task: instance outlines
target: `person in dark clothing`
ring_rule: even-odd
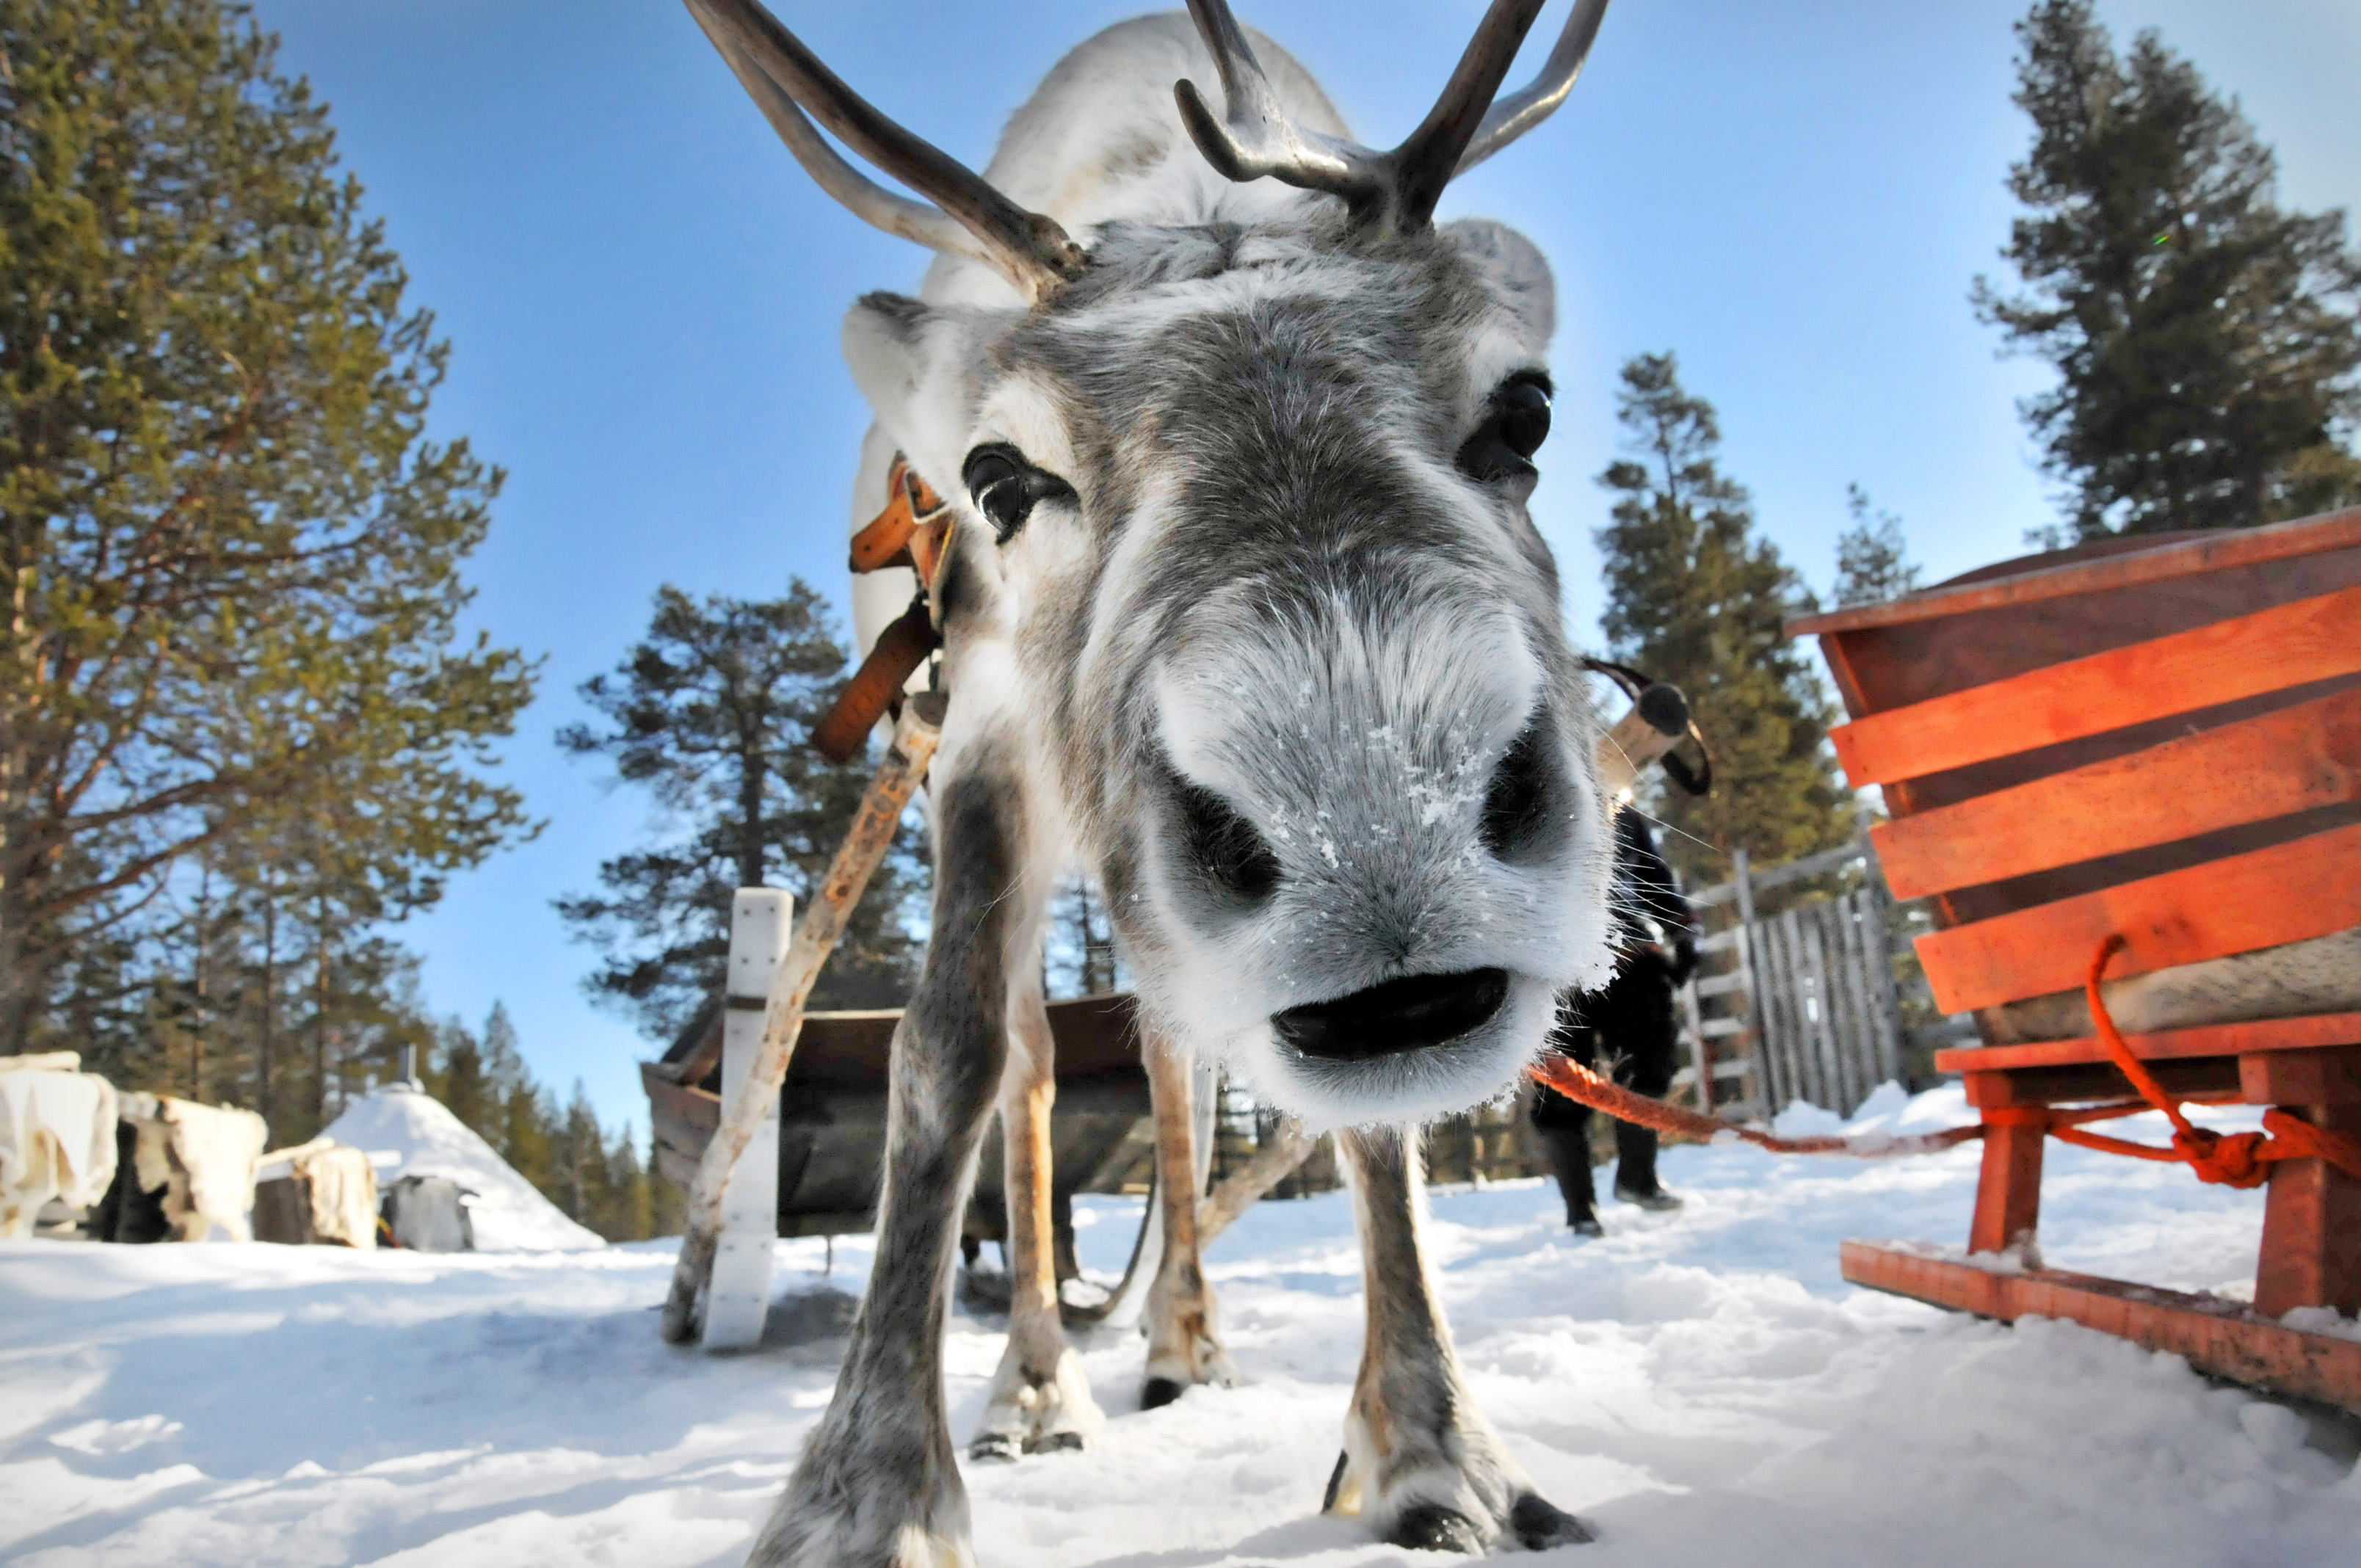
[[[1615,1082],[1653,1099],[1666,1093],[1675,1070],[1675,992],[1697,966],[1697,925],[1644,817],[1628,806],[1617,814],[1614,880],[1618,961],[1609,986],[1595,993],[1563,993],[1549,1047],[1594,1071],[1604,1066]],[[1546,1146],[1566,1205],[1567,1225],[1579,1234],[1601,1235],[1590,1156],[1591,1109],[1538,1085],[1531,1115]],[[1656,1175],[1657,1135],[1653,1130],[1617,1122],[1618,1161],[1613,1192],[1618,1199],[1655,1212],[1678,1209],[1682,1200],[1662,1189]]]

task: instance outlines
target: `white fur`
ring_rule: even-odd
[[[123,1097],[122,1118],[135,1127],[138,1181],[144,1191],[166,1188],[162,1207],[176,1241],[204,1241],[217,1225],[236,1241],[252,1240],[250,1219],[260,1157],[265,1149],[269,1131],[262,1116],[241,1109],[205,1105],[170,1096],[135,1094]]]
[[[32,1236],[39,1210],[54,1198],[71,1209],[85,1209],[104,1196],[115,1172],[117,1099],[112,1085],[104,1077],[71,1070],[71,1053],[55,1053],[70,1058],[67,1070],[21,1067],[0,1061],[0,1239]]]

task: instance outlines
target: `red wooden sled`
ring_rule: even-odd
[[[2011,1045],[2002,1005],[2075,988],[2102,939],[2124,937],[2115,980],[2361,927],[2361,510],[2257,530],[2119,541],[2002,565],[1910,598],[1795,620],[1790,634],[1817,633],[1851,718],[1833,737],[1853,785],[1881,784],[1892,819],[1872,837],[1896,897],[1933,896],[1938,929],[1917,945],[1939,1005],[1975,1013],[1985,1045],[1939,1054],[1938,1068],[1960,1073],[1987,1125],[1970,1253],[1996,1254],[2036,1227],[2048,1109],[2130,1099],[2133,1087],[2096,1038]],[[2361,1182],[2318,1157],[2272,1166],[2253,1306],[2033,1268],[2015,1270],[1870,1243],[1846,1244],[1843,1272],[1854,1282],[2006,1320],[2031,1313],[2069,1318],[2188,1358],[2213,1374],[2361,1409],[2361,1342],[2277,1321],[2296,1307],[2361,1313]],[[2361,1136],[2361,1014],[2334,1012],[2130,1036],[2130,1050],[2178,1098],[2276,1105],[2316,1127]]]

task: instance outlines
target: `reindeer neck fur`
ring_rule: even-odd
[[[1170,82],[1213,70],[1184,16],[1126,22],[1081,45],[1011,120],[988,179],[1086,240],[1091,269],[1047,306],[1028,312],[1004,280],[970,262],[939,261],[918,300],[871,295],[847,320],[847,356],[885,433],[961,511],[937,585],[952,705],[937,780],[980,769],[1008,775],[1037,828],[1037,867],[1071,849],[1101,875],[1152,1023],[1196,1051],[1236,1058],[1262,1093],[1320,1124],[1435,1115],[1500,1092],[1542,1041],[1559,987],[1604,980],[1606,844],[1591,755],[1596,726],[1562,630],[1554,564],[1524,511],[1524,486],[1477,483],[1454,462],[1507,378],[1539,373],[1554,322],[1547,265],[1521,236],[1480,221],[1390,237],[1349,230],[1338,203],[1265,181],[1235,185],[1204,164],[1173,112]],[[1406,980],[1498,973],[1508,978],[1480,1024],[1428,1049],[1334,1060],[1292,1048],[1279,1017]],[[965,494],[962,464],[995,443],[1070,487],[1004,542]],[[1275,45],[1257,37],[1256,52],[1300,122],[1345,131],[1316,83]],[[1224,846],[1253,848],[1252,887],[1216,862]]]

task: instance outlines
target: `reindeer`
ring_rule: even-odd
[[[1534,82],[1494,102],[1542,0],[1495,0],[1431,113],[1389,152],[1356,144],[1310,75],[1214,0],[1114,27],[1074,49],[1015,115],[981,178],[858,98],[755,0],[687,0],[693,14],[798,161],[856,215],[939,252],[918,296],[865,295],[845,320],[845,356],[876,421],[860,485],[873,502],[895,449],[952,505],[927,586],[950,705],[930,781],[936,874],[932,941],[892,1047],[888,1152],[873,1271],[833,1398],[749,1561],[764,1565],[969,1563],[968,1513],[943,1408],[941,1355],[949,1272],[985,1117],[1004,1114],[1020,1278],[983,1434],[1003,1453],[1088,1443],[1102,1420],[1056,1316],[1041,1195],[1052,1077],[1037,953],[1054,875],[1079,861],[1100,879],[1137,984],[1150,1078],[1169,1103],[1195,1059],[1219,1057],[1312,1127],[1339,1127],[1367,1264],[1367,1343],[1328,1501],[1399,1545],[1482,1552],[1505,1538],[1534,1549],[1589,1539],[1584,1525],[1545,1502],[1468,1397],[1422,1250],[1417,1124],[1506,1092],[1543,1043],[1560,989],[1603,982],[1609,969],[1607,822],[1592,756],[1598,728],[1561,623],[1556,567],[1525,511],[1549,422],[1553,281],[1534,246],[1497,223],[1433,221],[1446,182],[1546,118],[1571,89],[1606,6],[1582,0]],[[1185,1135],[1159,1141],[1168,1240],[1149,1374],[1174,1387],[1232,1377],[1184,1225],[1194,1193]],[[926,199],[889,193],[846,163],[805,115]],[[1197,83],[1219,77],[1222,113]]]

